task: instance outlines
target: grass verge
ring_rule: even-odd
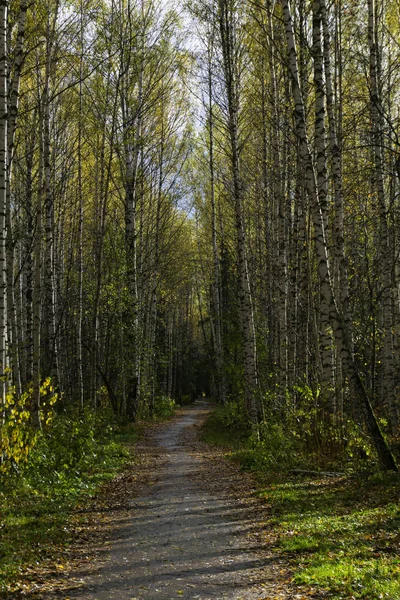
[[[53,424],[41,434],[26,463],[13,476],[9,475],[0,482],[0,598],[38,597],[33,592],[36,580],[41,590],[45,589],[46,583],[69,569],[71,560],[75,560],[77,546],[86,556],[90,536],[106,537],[107,533],[103,523],[97,523],[105,499],[100,496],[109,496],[107,482],[112,482],[118,473],[129,472],[130,479],[135,476],[134,471],[128,469],[135,460],[134,446],[147,424],[121,426],[115,423],[111,415],[98,416],[88,411],[83,414],[76,413],[55,418]],[[157,420],[164,420],[173,414],[172,408],[167,414],[158,415]]]
[[[265,500],[270,514],[269,526],[273,531],[274,551],[287,560],[292,569],[294,583],[315,591],[318,597],[328,597],[333,599],[400,600],[400,476],[378,473],[334,478],[322,477],[296,477],[280,472],[267,457],[256,459],[254,446],[250,448],[246,436],[237,435],[238,424],[231,428],[224,414],[224,409],[218,408],[204,425],[203,436],[204,441],[225,447],[230,457],[236,461],[244,468],[254,471],[260,483],[257,495]],[[266,543],[270,543],[271,535],[271,530],[266,535]],[[249,462],[249,451],[252,458]]]

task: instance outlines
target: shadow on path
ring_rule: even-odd
[[[201,453],[194,442],[195,426],[202,421],[212,406],[207,401],[200,401],[184,410],[178,419],[170,423],[154,434],[154,442],[160,447],[165,459],[154,484],[147,487],[134,501],[133,508],[123,514],[115,515],[115,536],[112,542],[109,560],[79,574],[81,587],[63,591],[63,597],[85,600],[135,600],[143,599],[154,600],[227,598],[232,599],[284,598],[288,596],[266,591],[266,582],[272,581],[279,565],[275,565],[272,557],[260,558],[258,541],[247,536],[253,522],[250,507],[239,503],[227,489],[227,483],[222,472],[220,482],[215,482],[210,486],[207,480],[207,453]]]

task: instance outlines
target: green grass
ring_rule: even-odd
[[[137,440],[138,434],[135,428],[129,427],[115,429],[108,427],[105,433],[95,429],[82,418],[73,436],[70,418],[69,423],[56,423],[55,428],[59,437],[57,441],[51,433],[39,442],[28,463],[17,476],[3,480],[0,484],[0,596],[8,597],[7,593],[18,587],[21,575],[27,567],[32,567],[46,560],[59,561],[65,551],[74,541],[74,534],[70,531],[77,503],[83,503],[95,495],[100,486],[113,478],[129,460],[130,454],[129,447]]]
[[[280,537],[276,549],[287,557],[295,567],[294,581],[299,584],[318,586],[329,590],[334,598],[356,598],[372,600],[386,598],[392,600],[400,600],[400,507],[399,503],[400,481],[398,476],[377,475],[369,478],[318,479],[297,481],[293,479],[285,482],[271,482],[257,493],[271,505],[272,518],[270,523]]]
[[[270,515],[266,543],[271,539],[271,529],[276,540],[273,550],[287,560],[293,572],[293,581],[298,585],[325,591],[331,599],[400,600],[400,476],[393,474],[354,475],[339,478],[307,477],[296,477],[271,469],[266,469],[264,464],[272,464],[255,458],[256,449],[242,438],[239,450],[230,442],[229,428],[222,428],[217,411],[205,425],[203,438],[224,446],[229,452],[229,456],[245,468],[256,472],[260,487],[257,494],[265,500]]]

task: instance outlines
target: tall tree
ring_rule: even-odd
[[[243,348],[245,380],[245,401],[252,423],[257,424],[259,418],[260,410],[258,399],[259,393],[255,328],[252,295],[250,285],[246,241],[246,229],[244,217],[244,184],[241,172],[241,143],[239,138],[240,134],[240,79],[242,66],[241,55],[242,51],[239,26],[240,20],[240,7],[235,0],[219,0],[217,10],[222,58],[222,68],[226,99],[226,125],[229,144],[229,155],[231,171],[231,193],[235,217],[238,269],[238,296]]]

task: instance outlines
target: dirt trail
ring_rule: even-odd
[[[80,589],[68,592],[68,597],[83,600],[137,600],[142,599],[155,600],[228,598],[232,600],[251,600],[271,598],[295,598],[274,583],[280,567],[272,555],[265,553],[260,547],[257,536],[249,534],[254,527],[256,507],[249,500],[241,502],[232,490],[232,478],[221,470],[221,463],[217,470],[212,456],[196,440],[196,425],[202,421],[210,408],[209,402],[197,401],[195,405],[184,410],[179,417],[153,434],[153,440],[160,448],[165,459],[156,474],[156,479],[134,498],[128,510],[118,518],[108,560],[80,575]]]

